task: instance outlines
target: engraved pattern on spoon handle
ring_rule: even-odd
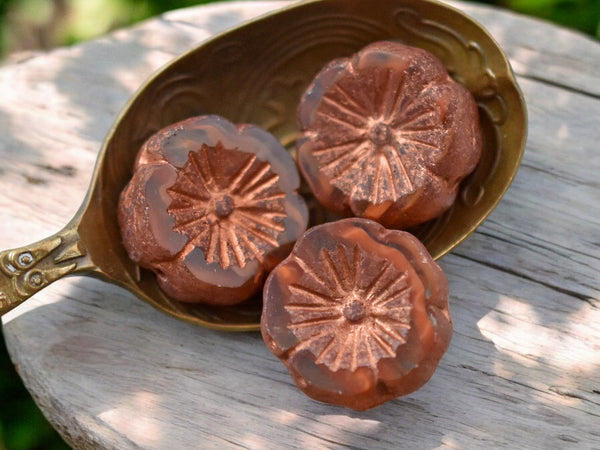
[[[66,228],[52,236],[33,244],[18,248],[0,252],[0,316],[6,313],[25,301],[37,292],[58,279],[85,268],[86,252],[82,247],[78,231],[74,228]]]

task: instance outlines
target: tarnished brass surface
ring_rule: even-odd
[[[174,302],[160,291],[153,275],[139,268],[129,260],[122,245],[117,222],[117,205],[119,194],[131,176],[134,157],[143,142],[160,128],[188,117],[208,113],[221,115],[236,123],[255,123],[274,133],[284,145],[291,148],[297,136],[296,110],[301,94],[319,70],[332,59],[354,53],[369,43],[381,40],[393,40],[430,51],[446,65],[452,77],[470,89],[478,103],[483,133],[483,156],[476,170],[462,185],[455,205],[441,217],[414,230],[435,258],[439,258],[464,240],[485,218],[497,204],[510,184],[519,166],[526,139],[526,114],[524,102],[504,53],[484,29],[465,15],[449,6],[425,0],[315,0],[295,5],[228,31],[175,59],[141,88],[121,114],[101,150],[89,194],[70,228],[80,236],[77,247],[85,256],[85,262],[65,272],[71,274],[83,271],[119,284],[166,313],[191,323],[216,329],[238,331],[259,329],[260,298],[254,299],[234,307],[220,308]],[[312,225],[329,217],[309,198]],[[11,293],[2,291],[0,312],[4,313],[15,304]],[[31,295],[37,290],[29,289],[26,295]]]
[[[54,281],[76,271],[94,270],[85,251],[80,244],[79,236],[75,227],[70,225],[63,230],[54,235],[36,243],[19,248],[0,252],[0,315],[8,312]]]

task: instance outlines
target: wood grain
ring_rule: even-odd
[[[419,391],[370,411],[358,413],[312,401],[295,388],[282,364],[266,350],[258,334],[224,334],[190,326],[165,316],[119,288],[92,279],[74,278],[57,282],[3,318],[3,330],[13,361],[39,405],[66,440],[76,448],[457,448],[582,449],[600,448],[600,325],[600,151],[600,44],[584,36],[496,9],[453,2],[483,24],[507,52],[525,96],[529,115],[529,137],[522,167],[503,201],[472,237],[440,262],[449,277],[455,333],[452,344],[431,381]],[[238,2],[176,11],[96,41],[35,56],[0,68],[0,248],[16,247],[46,236],[61,228],[76,211],[85,193],[98,149],[123,105],[150,73],[187,48],[240,21],[288,2]]]

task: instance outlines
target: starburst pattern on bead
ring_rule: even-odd
[[[198,150],[189,152],[187,164],[180,170],[175,182],[167,191],[172,200],[167,210],[175,220],[174,231],[188,236],[189,241],[182,251],[188,253],[197,247],[202,249],[208,263],[219,263],[223,269],[236,265],[243,268],[249,261],[255,259],[261,262],[268,251],[279,246],[278,237],[284,230],[283,220],[286,216],[284,202],[285,194],[278,186],[279,175],[273,173],[269,163],[259,160],[256,155],[235,149],[227,149],[219,142],[215,147],[204,145]]]
[[[371,69],[367,76],[356,69],[348,71],[347,75],[336,81],[322,96],[311,128],[320,129],[320,123],[328,124],[327,130],[335,129],[336,143],[317,133],[313,139],[320,143],[312,152],[319,163],[320,169],[331,181],[333,185],[343,190],[352,185],[355,195],[374,204],[380,204],[389,201],[395,202],[400,198],[415,191],[424,172],[431,177],[438,177],[429,170],[442,155],[446,133],[443,123],[443,114],[439,107],[424,94],[431,87],[427,85],[420,86],[420,91],[415,93],[413,87],[407,88],[407,77],[405,73],[383,68]]]
[[[333,252],[322,248],[317,265],[310,267],[300,258],[295,257],[294,261],[301,267],[304,274],[297,282],[289,287],[292,296],[285,308],[292,318],[288,327],[300,342],[293,351],[308,349],[316,356],[316,363],[325,364],[334,372],[343,369],[354,371],[360,366],[375,367],[381,358],[395,358],[398,346],[406,342],[406,336],[410,328],[410,312],[412,308],[410,300],[411,288],[407,281],[408,274],[399,270],[388,260],[370,255],[371,261],[378,269],[367,274],[360,267],[366,252],[357,245],[349,249],[339,244]]]

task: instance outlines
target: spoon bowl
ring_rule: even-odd
[[[483,135],[483,156],[475,171],[462,183],[455,204],[442,216],[412,230],[436,259],[447,253],[473,232],[498,203],[510,184],[519,166],[526,139],[526,113],[524,101],[503,51],[482,27],[457,9],[428,0],[315,0],[293,5],[225,32],[175,59],[143,85],[121,113],[101,149],[88,193],[79,211],[64,229],[49,238],[28,246],[0,252],[0,314],[7,312],[52,282],[64,276],[78,274],[95,276],[120,285],[164,312],[185,321],[214,329],[234,331],[257,330],[260,324],[261,300],[259,296],[235,306],[221,307],[183,303],[171,299],[161,291],[152,273],[139,267],[129,259],[122,244],[117,219],[118,196],[130,178],[136,153],[146,139],[165,126],[195,115],[218,114],[235,123],[254,123],[270,131],[292,152],[297,134],[296,109],[302,93],[322,67],[332,59],[349,56],[368,44],[379,40],[392,40],[428,50],[445,64],[451,76],[470,90],[478,103]],[[320,207],[305,187],[303,192],[309,205],[312,226],[334,218]]]

